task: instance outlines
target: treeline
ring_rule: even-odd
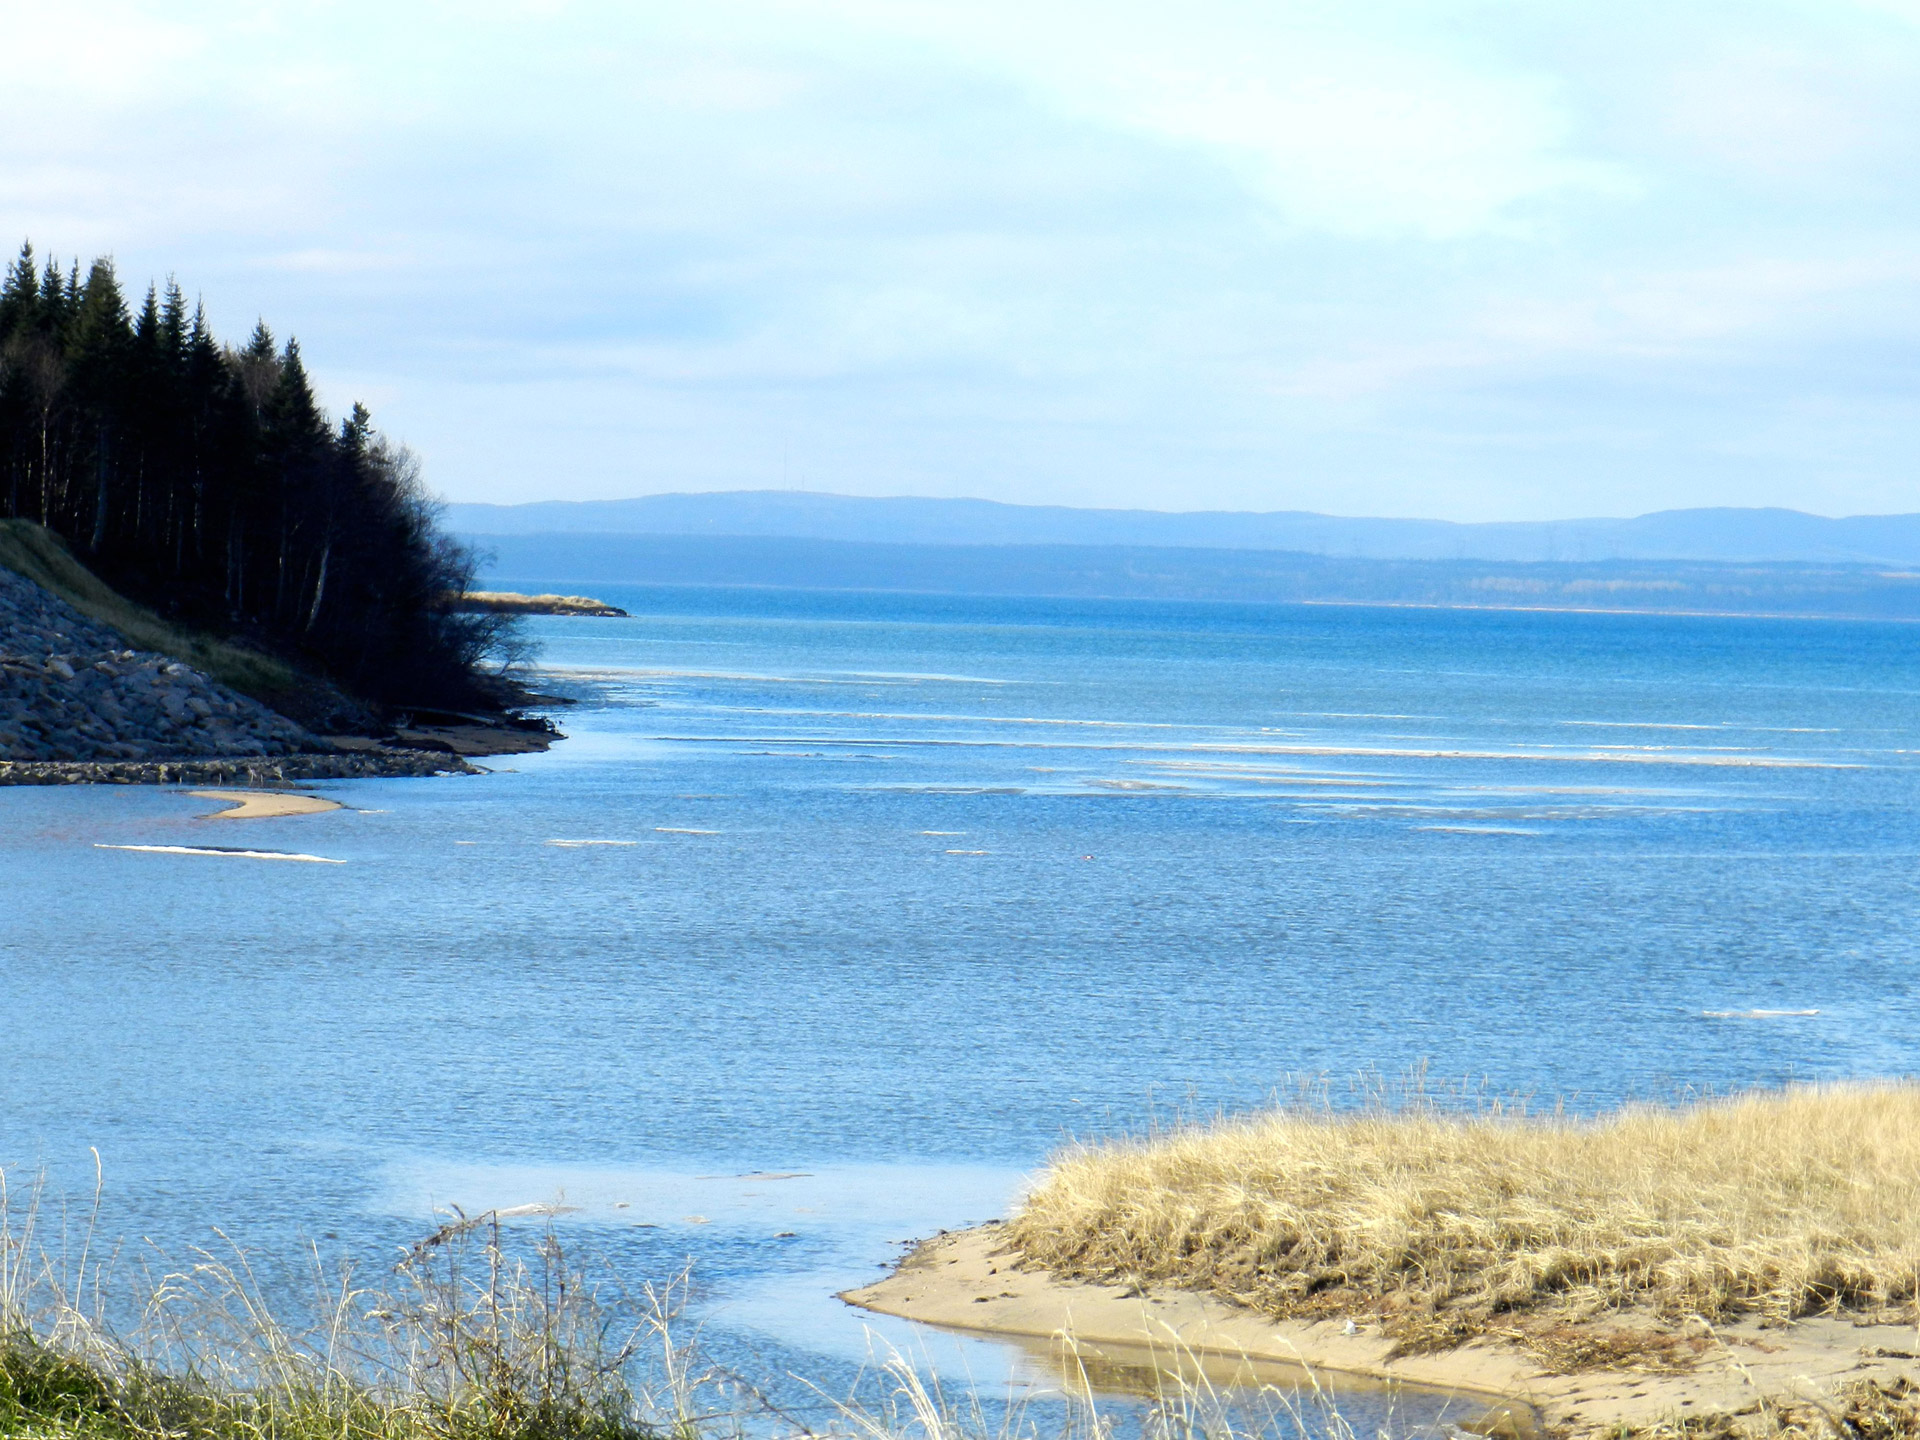
[[[220,344],[174,282],[130,308],[109,259],[95,260],[87,272],[38,263],[29,244],[8,268],[0,295],[0,515],[33,520],[53,529],[107,581],[172,618],[241,638],[321,672],[358,696],[399,705],[470,705],[494,699],[487,658],[511,643],[507,617],[451,612],[445,600],[470,586],[475,557],[436,528],[436,504],[424,489],[414,456],[379,435],[363,405],[334,427],[317,404],[296,342],[278,346],[263,322],[240,349]]]

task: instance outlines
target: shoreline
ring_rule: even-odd
[[[856,1307],[935,1326],[1061,1347],[1069,1335],[1075,1346],[1171,1357],[1290,1367],[1304,1379],[1323,1373],[1330,1388],[1348,1377],[1458,1395],[1482,1411],[1465,1429],[1528,1440],[1543,1434],[1582,1436],[1712,1417],[1761,1416],[1768,1406],[1804,1404],[1831,1410],[1838,1388],[1856,1381],[1920,1383],[1920,1337],[1912,1324],[1859,1324],[1843,1316],[1819,1317],[1769,1329],[1752,1320],[1687,1327],[1700,1359],[1688,1370],[1548,1369],[1536,1355],[1499,1333],[1477,1337],[1447,1351],[1406,1354],[1374,1324],[1357,1324],[1350,1334],[1343,1319],[1280,1320],[1201,1292],[1154,1285],[1110,1285],[1061,1280],[1023,1264],[997,1222],[923,1241],[884,1279],[839,1296]],[[1654,1326],[1651,1314],[1619,1318]]]
[[[1693,609],[1672,607],[1614,607],[1583,605],[1505,605],[1446,601],[1390,600],[1338,597],[1239,598],[1215,595],[1148,595],[1016,590],[915,589],[910,587],[810,585],[754,581],[631,580],[586,582],[655,590],[779,592],[855,596],[875,595],[931,599],[996,601],[1025,600],[1063,603],[1192,605],[1276,609],[1297,607],[1435,611],[1477,614],[1555,614],[1714,620],[1801,621],[1852,624],[1920,625],[1920,615],[1895,615],[1848,610]]]
[[[278,756],[190,757],[162,760],[77,762],[0,760],[0,786],[53,786],[83,784],[217,786],[253,789],[289,788],[323,780],[378,778],[422,778],[447,774],[476,775],[490,773],[449,751],[399,750],[369,750],[328,753],[304,753]]]

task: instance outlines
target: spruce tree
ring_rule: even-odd
[[[0,280],[0,513],[38,520],[62,534],[111,583],[183,622],[241,636],[381,700],[467,705],[485,696],[479,666],[501,635],[501,620],[449,612],[445,599],[471,583],[473,556],[441,534],[413,457],[382,439],[362,404],[335,428],[318,404],[297,343],[279,347],[263,320],[240,350],[223,349],[198,305],[190,316],[179,284],[149,289],[132,315],[109,259],[65,266],[25,245]]]

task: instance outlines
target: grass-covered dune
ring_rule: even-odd
[[[1587,1122],[1494,1115],[1286,1113],[1062,1157],[1009,1231],[1029,1257],[1086,1273],[1202,1284],[1288,1314],[1334,1305],[1385,1307],[1430,1329],[1511,1307],[1657,1305],[1706,1314],[1756,1307],[1784,1317],[1817,1307],[1912,1313],[1920,1087],[1892,1086],[1794,1090],[1675,1110],[1633,1110]],[[1333,1392],[1232,1394],[1186,1378],[1176,1335],[1143,1411],[1120,1424],[1083,1390],[1090,1360],[1066,1339],[1062,1363],[1082,1378],[1057,1421],[952,1402],[906,1358],[878,1355],[877,1384],[804,1420],[760,1400],[759,1377],[719,1372],[686,1346],[673,1314],[684,1282],[631,1291],[611,1272],[563,1256],[554,1235],[504,1235],[497,1216],[458,1217],[408,1250],[388,1273],[316,1272],[297,1324],[281,1317],[241,1253],[130,1273],[116,1253],[63,1224],[56,1249],[39,1244],[37,1208],[10,1214],[0,1173],[0,1436],[64,1440],[890,1440],[1356,1440]],[[1566,1432],[1625,1440],[1916,1440],[1920,1435],[1920,1385],[1848,1371],[1838,1386]]]
[[[1349,1113],[1304,1106],[1135,1141],[1089,1145],[1061,1155],[1046,1171],[1008,1231],[1024,1259],[1068,1278],[1169,1283],[1208,1290],[1278,1317],[1348,1313],[1375,1317],[1410,1345],[1448,1344],[1530,1314],[1580,1321],[1635,1307],[1666,1317],[1753,1315],[1780,1321],[1824,1311],[1911,1318],[1920,1277],[1920,1085],[1889,1083],[1797,1087],[1675,1107],[1635,1106],[1591,1119],[1490,1110],[1462,1115],[1424,1104]]]

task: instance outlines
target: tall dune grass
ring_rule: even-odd
[[[27,1435],[83,1440],[687,1440],[712,1434],[702,1409],[714,1377],[695,1372],[671,1340],[672,1288],[647,1291],[637,1306],[591,1282],[548,1240],[526,1254],[510,1254],[493,1217],[454,1221],[415,1246],[377,1287],[361,1286],[350,1273],[315,1270],[316,1302],[299,1326],[282,1320],[241,1254],[198,1253],[186,1266],[136,1276],[86,1243],[42,1246],[35,1206],[15,1215],[0,1202],[0,1436]]]
[[[1087,1386],[1067,1384],[1063,1408],[1040,1420],[1028,1395],[991,1405],[970,1389],[956,1395],[905,1356],[888,1348],[859,1394],[838,1398],[814,1389],[828,1418],[805,1420],[768,1405],[752,1380],[710,1367],[680,1336],[676,1315],[687,1277],[629,1295],[610,1273],[596,1282],[562,1252],[553,1234],[516,1246],[491,1214],[454,1220],[425,1238],[373,1285],[315,1269],[316,1297],[299,1326],[281,1319],[242,1253],[197,1254],[190,1263],[152,1273],[97,1252],[83,1231],[42,1244],[37,1205],[10,1209],[0,1172],[0,1437],[45,1440],[1114,1440],[1117,1427]],[[1324,1394],[1223,1395],[1174,1367],[1123,1428],[1129,1440],[1359,1440]]]
[[[1793,1087],[1676,1107],[1634,1106],[1588,1120],[1487,1109],[1465,1115],[1422,1103],[1350,1113],[1304,1105],[1137,1141],[1085,1145],[1055,1159],[1008,1229],[1012,1244],[1030,1261],[1067,1277],[1166,1282],[1209,1290],[1277,1316],[1370,1312],[1392,1333],[1444,1342],[1477,1333],[1502,1315],[1543,1310],[1579,1318],[1639,1305],[1669,1317],[1755,1314],[1777,1322],[1825,1310],[1911,1316],[1920,1275],[1920,1085],[1889,1083]]]
[[[1011,1230],[1026,1253],[1070,1272],[1202,1283],[1287,1314],[1326,1305],[1386,1305],[1415,1320],[1571,1301],[1594,1307],[1642,1301],[1718,1315],[1747,1307],[1782,1316],[1817,1308],[1913,1308],[1920,1087],[1795,1089],[1674,1111],[1634,1110],[1588,1122],[1414,1112],[1347,1116],[1299,1111],[1061,1157]],[[1358,1440],[1332,1405],[1283,1393],[1223,1397],[1169,1373],[1140,1413],[1118,1428],[1088,1389],[1072,1387],[1058,1423],[953,1398],[898,1354],[883,1363],[878,1399],[833,1401],[833,1419],[817,1428],[759,1403],[750,1380],[707,1369],[675,1334],[675,1286],[628,1295],[609,1275],[595,1283],[552,1239],[512,1246],[493,1216],[456,1217],[369,1284],[315,1267],[316,1300],[299,1326],[281,1319],[237,1250],[151,1271],[99,1253],[83,1233],[43,1245],[34,1207],[10,1211],[0,1175],[0,1440],[827,1440],[1254,1440]],[[1828,1399],[1763,1404],[1741,1417],[1697,1414],[1613,1434],[1610,1440],[1920,1440],[1920,1391],[1866,1381]]]

